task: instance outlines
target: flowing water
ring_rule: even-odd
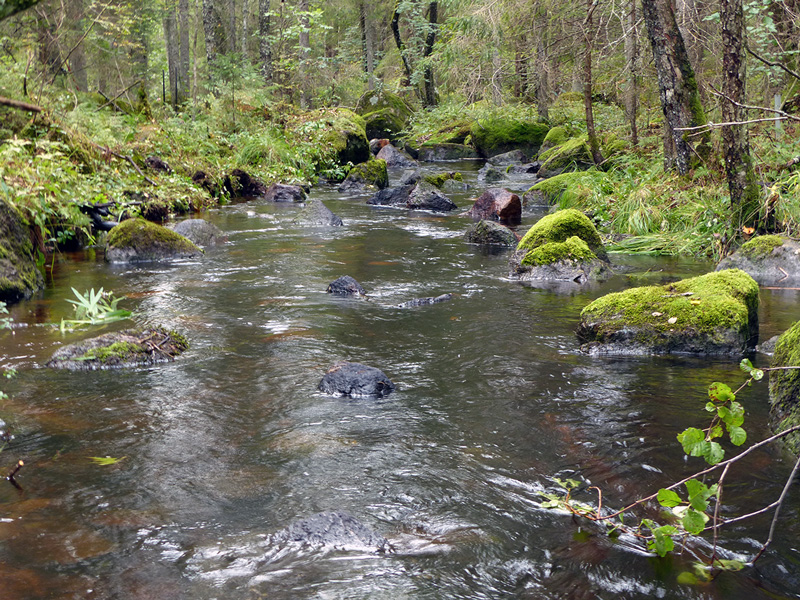
[[[779,598],[800,596],[800,493],[786,504],[774,544],[756,566],[695,587],[678,583],[679,574],[692,568],[690,551],[659,561],[628,539],[613,540],[592,524],[540,507],[541,491],[553,488],[555,476],[602,487],[604,506],[618,506],[702,467],[696,458],[687,463],[674,436],[685,427],[702,423],[705,391],[711,381],[742,382],[735,360],[689,358],[595,358],[579,354],[574,333],[581,308],[600,295],[635,285],[658,283],[708,272],[714,265],[686,260],[614,256],[619,272],[610,282],[584,289],[551,290],[526,287],[507,279],[507,252],[488,252],[462,242],[468,219],[366,206],[366,197],[343,197],[330,188],[312,192],[345,220],[343,228],[311,229],[293,224],[298,207],[250,202],[222,207],[203,216],[223,229],[229,240],[196,261],[111,267],[90,252],[56,258],[52,279],[42,297],[16,306],[11,312],[21,327],[0,334],[1,366],[17,368],[17,378],[2,383],[11,398],[0,402],[0,416],[16,436],[0,455],[3,474],[21,457],[26,463],[18,477],[22,490],[0,481],[0,598],[70,598],[164,599],[441,598]],[[184,332],[193,347],[176,362],[143,369],[81,373],[51,371],[43,365],[60,344],[99,334],[97,329],[65,334],[43,324],[70,317],[70,288],[114,290],[142,323],[158,323]],[[380,555],[364,549],[330,550],[275,545],[271,535],[295,521],[323,511],[345,511],[388,538],[395,551]],[[725,489],[725,513],[750,511],[777,498],[792,464],[778,449],[767,449],[732,473]],[[381,368],[400,389],[382,400],[325,397],[315,389],[327,367],[344,358]],[[800,296],[793,290],[762,290],[761,339],[783,331],[797,318]],[[721,532],[724,557],[748,559],[767,536],[769,515]],[[742,392],[751,440],[767,435],[767,385],[762,383]],[[369,292],[369,300],[335,298],[325,293],[327,284],[344,273],[355,277]],[[412,309],[396,308],[404,300],[453,292],[451,302]],[[523,232],[545,209],[528,208],[520,228]],[[474,183],[476,164],[446,165],[466,172]],[[692,540],[693,553],[709,553],[708,543]],[[113,465],[99,465],[91,457],[121,458]],[[577,497],[594,503],[597,493],[586,490]],[[463,210],[465,195],[453,197]]]

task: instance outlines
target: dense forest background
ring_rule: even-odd
[[[5,139],[5,187],[17,185],[16,203],[48,206],[51,212],[70,212],[58,198],[62,189],[40,190],[37,176],[58,187],[50,176],[30,172],[30,164],[13,162],[20,153],[58,159],[62,154],[88,178],[70,182],[69,165],[39,165],[39,170],[61,169],[59,180],[86,200],[112,198],[121,184],[100,164],[113,154],[139,164],[150,152],[216,174],[244,165],[266,180],[312,180],[320,174],[348,168],[326,158],[319,130],[332,126],[328,110],[354,106],[366,91],[398,93],[416,112],[399,137],[411,145],[439,139],[441,133],[493,118],[564,125],[571,136],[584,136],[596,168],[573,179],[559,201],[593,211],[617,234],[638,236],[627,250],[726,253],[735,241],[756,231],[797,232],[800,177],[795,171],[797,109],[800,105],[797,59],[800,36],[797,0],[637,1],[468,0],[420,1],[147,0],[143,2],[95,0],[18,0],[0,5],[5,18],[0,25],[0,94],[6,97],[0,138]],[[175,205],[202,206],[188,177],[175,176],[159,183]],[[32,137],[31,126],[63,130],[64,136],[47,135],[51,142],[69,145],[36,151],[9,140]],[[21,112],[19,102],[44,109],[49,121]]]

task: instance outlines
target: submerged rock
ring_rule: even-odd
[[[761,285],[772,286],[794,286],[800,283],[800,243],[790,239],[775,235],[765,235],[756,237],[742,245],[740,249],[730,256],[723,259],[717,266],[717,270],[737,268],[746,272]]]
[[[478,180],[488,183],[493,183],[505,180],[507,177],[505,171],[498,168],[490,163],[486,163],[478,172]]]
[[[782,369],[769,372],[770,412],[770,423],[773,430],[779,432],[800,424],[800,369]],[[771,367],[793,367],[800,366],[800,320],[777,339]],[[800,454],[800,433],[796,432],[787,436],[786,445],[795,454]]]
[[[106,334],[63,347],[56,351],[46,366],[53,368],[80,371],[115,368],[137,367],[172,361],[189,347],[187,340],[181,334],[159,327],[154,328],[132,329]]]
[[[356,397],[366,396],[371,397],[385,397],[395,390],[395,386],[388,376],[379,369],[358,363],[352,362],[341,362],[331,367],[326,373],[318,385],[318,390],[326,394]]]
[[[577,333],[585,352],[600,354],[661,354],[684,353],[707,355],[728,355],[739,356],[753,349],[758,339],[758,316],[759,292],[757,283],[743,271],[734,269],[716,272],[666,285],[635,288],[603,296],[590,304],[581,312],[581,321]]]
[[[522,205],[518,195],[503,188],[488,188],[482,195],[477,198],[467,214],[474,219],[479,220],[498,220],[507,222],[518,223],[521,217]]]
[[[402,303],[398,305],[398,308],[412,308],[434,304],[446,302],[453,298],[453,294],[448,293],[433,297],[419,298]]]
[[[366,292],[362,286],[353,278],[349,276],[342,276],[330,283],[325,292],[336,295],[345,296],[366,296]]]
[[[375,158],[386,161],[387,167],[393,168],[412,167],[418,163],[415,160],[390,144],[382,147]]]
[[[185,237],[198,246],[212,246],[222,242],[224,239],[224,234],[218,227],[202,219],[188,219],[179,222],[172,227],[173,231]]]
[[[323,227],[328,226],[343,226],[343,222],[341,218],[328,209],[321,200],[313,199],[307,203],[305,207],[294,221],[295,223],[313,226],[319,226]]]
[[[267,201],[279,203],[301,203],[305,201],[307,196],[306,192],[301,186],[295,185],[276,183],[272,183],[263,194],[263,199]]]
[[[141,262],[180,258],[193,258],[202,256],[202,250],[185,237],[163,226],[140,219],[129,219],[121,223],[110,231],[107,238],[106,261],[114,263]]]
[[[335,512],[324,512],[296,522],[273,536],[272,541],[296,543],[315,548],[323,548],[327,547],[340,550],[363,550],[382,553],[390,549],[390,545],[386,538],[380,535],[347,513]]]
[[[0,198],[0,301],[11,303],[29,297],[44,285],[44,280],[41,273],[37,267],[33,256],[33,247],[29,231],[17,209],[4,200]]]
[[[507,227],[496,222],[487,220],[482,220],[473,225],[465,232],[464,237],[466,242],[481,245],[491,245],[511,247],[517,246],[519,239],[516,234]]]

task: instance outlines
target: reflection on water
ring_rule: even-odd
[[[364,205],[364,198],[341,198],[330,189],[313,192],[346,221],[343,229],[307,229],[292,223],[298,207],[251,202],[222,208],[204,215],[225,231],[230,241],[199,260],[171,264],[111,267],[85,254],[60,257],[52,282],[41,298],[14,307],[13,316],[23,326],[0,336],[0,364],[20,370],[17,378],[3,384],[12,397],[0,403],[0,416],[17,436],[0,456],[0,471],[23,457],[22,492],[0,485],[0,587],[5,597],[23,600],[38,598],[715,598],[798,597],[796,550],[799,498],[790,499],[774,546],[758,566],[699,587],[681,586],[676,577],[689,566],[689,556],[655,561],[629,539],[611,540],[593,526],[539,508],[540,492],[552,487],[554,476],[575,478],[603,487],[607,506],[649,493],[688,472],[674,434],[701,420],[706,386],[713,380],[741,381],[735,363],[687,358],[594,358],[578,355],[574,331],[581,308],[598,295],[633,285],[657,283],[706,272],[712,265],[681,260],[615,256],[622,272],[606,284],[565,294],[522,286],[507,279],[506,252],[483,252],[460,239],[468,221],[461,215],[432,215]],[[131,372],[60,373],[41,367],[61,343],[97,334],[96,330],[64,335],[41,324],[70,316],[70,287],[113,289],[142,321],[177,328],[190,339],[193,348],[176,363]],[[292,522],[322,511],[346,511],[389,538],[395,551],[381,556],[365,551],[312,550],[273,543],[273,534]],[[329,398],[315,391],[326,368],[341,358],[381,367],[398,384],[399,392],[381,400]],[[755,457],[729,481],[727,511],[742,511],[777,496],[790,467],[776,450]],[[765,290],[762,294],[762,338],[781,332],[796,318],[797,291]],[[767,533],[769,518],[723,531],[720,542],[729,556],[750,556]],[[766,434],[766,384],[744,392],[751,440]],[[354,276],[370,294],[367,300],[336,299],[324,293],[328,283],[343,274]],[[450,302],[406,310],[395,308],[401,301],[453,292]],[[531,208],[519,229],[523,231],[543,213]],[[120,457],[114,465],[98,466],[90,457]],[[463,211],[470,195],[453,197]]]

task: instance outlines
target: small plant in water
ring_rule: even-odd
[[[122,298],[115,298],[112,291],[106,292],[101,288],[97,292],[93,288],[83,294],[72,288],[77,300],[66,300],[74,305],[75,319],[62,319],[60,327],[62,332],[69,328],[84,325],[93,325],[111,323],[130,318],[133,312],[118,308],[117,305]]]

